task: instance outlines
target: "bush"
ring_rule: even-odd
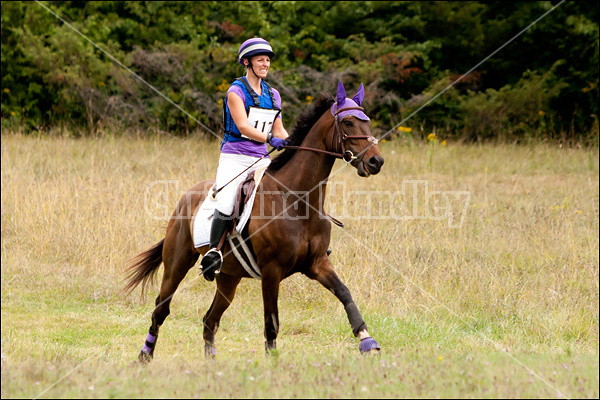
[[[436,98],[407,122],[413,127],[467,140],[512,139],[535,137],[598,141],[598,18],[598,6],[585,2],[566,2],[508,46],[440,96],[441,91],[551,7],[548,2],[435,2],[363,2],[359,8],[354,2],[45,2],[47,6],[155,88],[149,88],[36,2],[2,2],[2,127],[20,127],[26,131],[68,125],[93,132],[99,127],[182,134],[198,131],[208,134],[196,121],[219,133],[221,126],[221,101],[229,84],[244,72],[236,61],[239,44],[249,37],[260,36],[270,40],[276,53],[269,79],[282,93],[285,125],[291,125],[300,111],[323,90],[334,94],[338,79],[354,91],[362,81],[366,87],[365,107],[372,119],[374,134],[383,134],[430,100]]]

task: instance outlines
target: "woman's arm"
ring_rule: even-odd
[[[274,123],[273,126],[272,132],[274,137],[285,139],[289,136],[288,133],[284,127],[282,122],[282,118],[276,118]]]
[[[251,126],[248,122],[248,118],[243,101],[237,94],[230,92],[227,96],[227,105],[229,108],[230,112],[235,124],[241,133],[249,138],[259,142],[266,142],[267,138],[267,134]]]

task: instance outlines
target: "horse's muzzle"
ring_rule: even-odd
[[[378,156],[374,156],[369,159],[369,160],[366,165],[367,168],[370,174],[375,175],[380,172],[381,168],[384,163],[384,159],[382,157]]]
[[[367,162],[363,160],[357,159],[351,164],[357,168],[358,175],[362,177],[368,177],[375,174],[379,173],[380,169],[384,162],[383,158],[379,156],[373,156]]]

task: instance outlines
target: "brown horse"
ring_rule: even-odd
[[[323,212],[325,187],[336,158],[342,158],[356,168],[360,176],[366,177],[379,172],[384,161],[376,146],[377,140],[370,134],[370,122],[359,106],[362,101],[363,87],[353,99],[347,99],[340,81],[337,103],[329,96],[322,96],[300,117],[289,140],[285,151],[272,161],[267,170],[256,195],[262,202],[255,201],[250,219],[242,234],[254,254],[261,273],[265,328],[265,346],[267,353],[275,348],[279,326],[278,297],[280,282],[295,273],[300,272],[317,281],[332,292],[343,304],[354,335],[361,339],[359,347],[361,353],[377,353],[380,347],[370,335],[348,289],[337,276],[328,257],[328,247],[330,242],[331,222]],[[141,282],[143,290],[152,279],[162,262],[165,269],[146,341],[138,359],[143,362],[149,361],[153,356],[159,329],[170,312],[170,301],[180,283],[207,247],[195,248],[192,237],[193,216],[213,185],[214,180],[206,180],[195,185],[180,200],[169,222],[164,239],[132,260],[125,290],[131,291]],[[241,278],[251,277],[231,253],[230,245],[225,245],[223,249],[224,261],[221,273],[216,276],[217,289],[213,302],[203,319],[204,324],[205,356],[216,356],[215,337],[221,317],[232,301]],[[266,215],[275,216],[269,219],[257,217]]]

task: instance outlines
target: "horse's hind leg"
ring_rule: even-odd
[[[170,312],[170,303],[173,296],[179,285],[189,270],[196,262],[199,256],[197,252],[193,251],[178,234],[179,229],[170,229],[166,235],[163,251],[164,273],[160,291],[155,303],[156,306],[152,314],[152,324],[149,330],[145,344],[139,356],[140,362],[146,362],[152,359],[160,327]]]
[[[203,319],[203,335],[205,342],[205,358],[211,358],[216,356],[216,349],[214,339],[219,326],[220,319],[233,300],[236,290],[241,278],[228,275],[222,273],[217,276],[217,289],[212,303],[209,309]]]
[[[342,302],[348,317],[354,335],[362,340],[359,346],[360,353],[378,353],[380,349],[378,344],[368,333],[366,324],[357,308],[347,287],[344,285],[335,272],[331,263],[327,257],[322,257],[315,262],[306,275],[310,278],[316,280],[329,290]]]

